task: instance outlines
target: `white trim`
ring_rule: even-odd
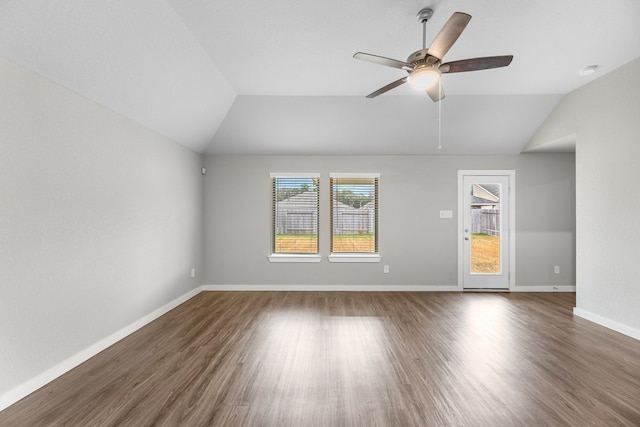
[[[332,284],[211,284],[203,286],[203,291],[304,291],[331,291],[339,292],[344,291],[351,292],[356,291],[371,292],[454,292],[459,290],[457,286],[402,285],[354,285],[344,284],[340,285]]]
[[[515,254],[516,248],[516,170],[458,170],[458,264],[458,284],[459,290],[463,290],[464,283],[464,271],[463,252],[464,248],[463,241],[464,235],[463,231],[464,225],[464,204],[462,195],[464,190],[463,179],[464,175],[489,176],[507,176],[509,180],[509,222],[508,226],[509,230],[509,291],[515,290],[516,284],[516,258]]]
[[[268,257],[269,262],[278,263],[317,263],[321,261],[322,257],[318,254],[286,254],[272,253],[266,257]],[[320,179],[321,173],[300,173],[282,172],[280,173],[270,172],[270,178],[297,178],[316,179]],[[275,237],[273,227],[271,227],[271,236],[272,242]],[[319,198],[318,201],[318,205],[317,216],[319,216]],[[274,214],[273,209],[270,213]]]
[[[310,255],[300,254],[272,254],[268,256],[269,262],[280,263],[317,263],[321,261],[322,257],[321,255],[314,254]]]
[[[376,178],[380,178],[381,173],[329,173],[329,177],[332,178],[360,178],[367,179]]]
[[[567,292],[576,293],[576,286],[569,286],[571,285],[563,286],[548,286],[516,286],[510,289],[511,292],[526,292],[530,293],[535,292]]]
[[[329,262],[348,263],[379,263],[381,260],[381,256],[377,254],[369,254],[347,253],[333,253],[328,256]]]
[[[269,174],[271,178],[320,178],[321,174],[319,173],[292,173],[288,172],[278,173],[273,173],[273,172]]]
[[[81,351],[21,384],[0,396],[0,411],[15,403],[35,391],[67,372],[76,367],[107,348],[183,303],[203,291],[203,287],[200,286],[152,312],[136,321],[93,344]]]
[[[640,341],[640,330],[639,330],[618,322],[576,307],[574,307],[573,314],[577,316],[593,322],[607,328],[623,334]]]

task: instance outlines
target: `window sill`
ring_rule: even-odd
[[[268,258],[270,262],[298,263],[317,263],[321,261],[322,257],[321,255],[313,254],[308,255],[304,254],[271,254]]]
[[[329,255],[328,260],[331,262],[358,263],[377,263],[381,261],[381,256],[378,254],[368,254],[346,253],[342,253],[338,254],[333,254]]]

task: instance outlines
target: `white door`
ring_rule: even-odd
[[[514,171],[460,171],[459,177],[460,185],[460,240],[459,263],[463,289],[510,290],[511,257],[510,247],[511,209],[511,187],[514,176]]]

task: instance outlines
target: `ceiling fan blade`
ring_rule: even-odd
[[[428,49],[429,54],[439,59],[442,59],[452,46],[466,27],[471,18],[471,15],[460,12],[455,12],[445,24],[437,35]]]
[[[441,65],[439,68],[442,73],[453,73],[471,71],[496,68],[508,66],[511,62],[513,58],[512,54],[511,55],[500,56],[486,57],[467,59],[449,62]]]
[[[425,91],[434,102],[437,102],[445,98],[444,89],[443,91],[441,83],[438,83],[431,86],[426,89],[425,90]]]
[[[353,58],[381,65],[402,69],[411,70],[411,65],[405,62],[393,59],[361,52],[357,52],[357,53],[353,55]]]
[[[399,86],[403,84],[407,81],[408,77],[409,76],[407,76],[393,82],[377,90],[366,96],[366,98],[373,98],[386,92]]]

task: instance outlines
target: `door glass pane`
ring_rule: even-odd
[[[471,230],[470,267],[471,274],[500,274],[501,270],[500,245],[500,210],[501,188],[500,183],[490,184],[476,184],[470,186],[471,201],[470,206]]]

